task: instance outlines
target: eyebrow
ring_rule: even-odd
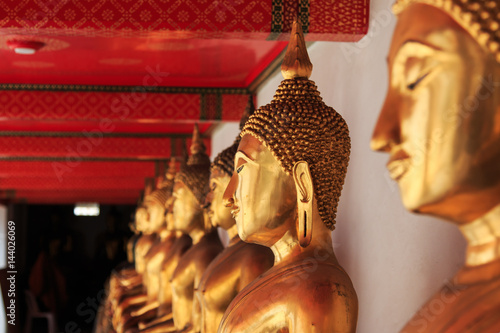
[[[406,40],[398,49],[394,56],[392,58],[392,63],[399,57],[401,52],[407,48],[413,46],[421,47],[429,49],[435,51],[443,51],[440,47],[424,41],[409,39],[411,40]],[[386,60],[389,64],[391,59],[390,55],[386,57]]]
[[[258,166],[258,163],[257,163],[243,152],[244,151],[238,150],[235,155],[236,158],[242,158],[251,164]]]

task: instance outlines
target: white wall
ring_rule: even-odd
[[[391,181],[385,168],[388,158],[386,154],[372,152],[369,148],[370,138],[387,89],[387,68],[385,59],[396,20],[389,10],[393,0],[372,0],[370,34],[357,44],[316,42],[309,49],[309,54],[314,67],[311,80],[315,81],[326,104],[335,108],[346,120],[350,128],[352,147],[350,165],[339,208],[337,228],[334,232],[334,246],[339,260],[352,278],[359,300],[358,333],[385,333],[398,332],[427,299],[457,271],[463,261],[465,243],[457,229],[450,224],[432,218],[410,214],[402,206],[396,184]],[[219,128],[213,137],[213,152],[225,148],[233,139],[238,130],[236,124],[229,124]],[[276,73],[260,89],[257,96],[258,106],[268,104],[282,78],[280,73]]]

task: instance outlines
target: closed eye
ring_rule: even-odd
[[[236,172],[239,173],[240,173],[244,166],[245,165],[241,165],[241,166],[237,168]]]
[[[427,72],[427,73],[421,76],[416,80],[408,85],[407,88],[410,90],[414,90],[419,83],[426,77],[431,73],[429,72]]]

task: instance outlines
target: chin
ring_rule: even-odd
[[[238,234],[241,240],[242,240],[249,243],[255,243],[254,238],[252,233],[250,232],[240,223],[241,224],[237,224],[237,228]]]
[[[405,196],[403,193],[401,196],[403,205],[405,208],[407,210],[414,213],[421,213],[421,210],[424,205],[422,201],[417,198],[413,198],[410,196]]]
[[[433,214],[426,212],[426,207],[428,208],[440,200],[433,198],[428,195],[416,195],[416,193],[405,193],[401,190],[401,195],[403,204],[406,209],[411,212],[419,214],[426,214],[433,215]]]
[[[239,236],[241,240],[246,241],[247,241],[247,237],[248,238],[246,233],[241,226],[241,223],[237,223],[237,231]]]

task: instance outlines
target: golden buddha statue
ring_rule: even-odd
[[[154,291],[157,293],[155,302],[131,314],[134,315],[139,315],[146,311],[153,309],[155,315],[153,320],[144,320],[138,324],[138,330],[131,330],[134,331],[147,332],[156,330],[155,326],[163,323],[172,319],[172,311],[171,307],[172,303],[171,279],[174,271],[177,266],[180,259],[190,247],[192,243],[191,238],[186,234],[175,230],[172,215],[172,206],[173,198],[171,194],[165,202],[165,208],[166,212],[165,216],[166,226],[162,229],[161,233],[173,239],[172,243],[167,248],[159,249],[160,253],[153,258],[151,265],[154,269],[155,279],[155,284]],[[174,177],[174,173],[170,173],[166,175],[169,183],[170,194],[173,189]],[[169,166],[172,170],[173,165]]]
[[[180,260],[187,250],[191,247],[192,243],[190,236],[181,232],[175,230],[172,215],[172,208],[173,196],[167,200],[167,213],[166,217],[167,223],[167,229],[175,233],[176,238],[175,241],[161,264],[161,267],[158,288],[157,307],[155,311],[155,318],[152,320],[144,320],[139,323],[138,330],[127,330],[127,333],[132,332],[164,332],[165,327],[170,327],[173,325],[172,318],[172,291],[171,280],[174,272]]]
[[[145,263],[144,258],[156,240],[157,235],[150,233],[147,224],[147,213],[145,208],[142,204],[136,209],[135,220],[135,227],[141,234],[136,243],[134,250],[134,256],[135,260],[134,265],[134,270],[127,269],[113,272],[110,277],[109,282],[109,292],[105,302],[105,310],[106,316],[111,322],[113,327],[116,327],[120,321],[123,310],[132,305],[129,301],[131,299],[137,300],[133,297],[143,293],[143,274],[145,270]]]
[[[122,290],[129,291],[142,284],[142,274],[145,269],[145,263],[144,258],[155,241],[157,236],[157,235],[149,231],[147,211],[143,204],[143,199],[153,191],[152,185],[147,182],[144,192],[139,201],[135,213],[135,222],[133,226],[134,232],[138,235],[135,241],[135,245],[133,248],[134,266],[134,270],[130,276],[126,277],[121,276],[119,279],[119,284],[123,286]],[[121,298],[113,294],[114,288],[109,295],[116,302]],[[128,276],[128,272],[120,272],[123,273],[127,273]]]
[[[333,250],[331,232],[334,228],[337,205],[347,169],[350,147],[347,124],[336,111],[324,104],[314,83],[308,79],[312,70],[299,22],[294,22],[290,41],[282,66],[282,73],[285,79],[280,85],[271,103],[256,110],[246,123],[241,134],[242,138],[235,157],[235,171],[224,195],[225,200],[232,206],[232,213],[236,220],[238,233],[242,240],[270,247],[274,254],[275,260],[274,266],[242,290],[231,303],[225,313],[219,328],[221,333],[238,332],[355,332],[356,328],[358,307],[356,294],[349,277],[339,264]]]
[[[153,319],[157,314],[157,309],[160,304],[159,300],[160,290],[160,282],[163,263],[174,247],[176,239],[176,233],[170,228],[168,228],[165,222],[165,211],[167,202],[172,194],[174,178],[176,173],[175,160],[172,158],[165,176],[165,179],[161,178],[155,191],[145,197],[144,202],[148,218],[148,227],[151,232],[160,235],[145,256],[145,263],[146,267],[143,276],[142,283],[144,287],[143,293],[127,299],[122,305],[128,307],[125,315],[122,308],[119,327],[121,331],[135,326],[139,321],[144,320]]]
[[[498,1],[448,0],[407,0],[396,2],[394,9],[399,18],[388,57],[390,83],[388,93],[371,141],[372,149],[390,153],[388,167],[391,177],[398,183],[404,205],[410,211],[439,217],[456,224],[468,242],[465,265],[452,280],[430,299],[404,328],[401,332],[500,332],[500,95],[498,89],[500,78],[500,10]]]
[[[127,258],[127,262],[131,264],[135,262],[134,254],[135,248],[136,243],[140,236],[140,232],[136,229],[135,224],[131,222],[130,224],[129,222],[129,227],[133,234],[128,240],[126,246]]]
[[[108,296],[110,293],[110,285],[112,284],[116,287],[116,281],[121,278],[125,278],[136,274],[134,266],[135,259],[134,254],[136,242],[141,235],[134,222],[129,223],[129,227],[133,234],[127,242],[126,250],[127,254],[127,264],[121,264],[114,268],[109,277],[104,284],[105,292]],[[95,333],[109,332],[111,328],[111,322],[106,314],[106,309],[111,306],[110,300],[107,296],[99,306],[95,322]]]
[[[199,329],[195,332],[210,333],[216,333],[222,318],[227,307],[238,292],[260,275],[272,267],[274,260],[273,252],[268,248],[260,245],[243,242],[238,236],[235,221],[231,215],[230,210],[223,201],[223,194],[230,180],[234,167],[234,157],[240,141],[239,135],[234,144],[220,153],[214,160],[212,164],[209,185],[210,190],[206,198],[206,203],[210,220],[213,227],[220,227],[227,231],[230,239],[228,246],[210,264],[203,275],[197,289],[196,294],[201,305],[201,319]],[[242,118],[240,129],[250,114]],[[253,112],[253,106],[250,102],[251,112]]]
[[[155,326],[149,327],[141,332],[188,332],[195,331],[194,324],[199,322],[200,312],[200,306],[194,296],[195,288],[198,284],[206,268],[210,263],[223,249],[217,231],[206,224],[206,217],[202,208],[210,175],[210,161],[207,155],[197,126],[195,126],[191,148],[191,155],[186,164],[182,165],[180,170],[176,177],[174,185],[173,220],[175,229],[191,236],[193,246],[180,258],[171,279],[172,295],[172,320],[168,320],[162,323],[155,323]]]
[[[113,308],[113,312],[120,303],[128,296],[134,295],[141,292],[142,288],[142,275],[145,270],[145,263],[144,258],[147,253],[156,240],[157,235],[150,233],[147,224],[147,210],[141,205],[136,209],[135,220],[136,229],[141,233],[141,235],[136,242],[134,250],[134,260],[135,271],[117,272],[117,274],[113,274],[110,280],[110,291],[108,298]]]

